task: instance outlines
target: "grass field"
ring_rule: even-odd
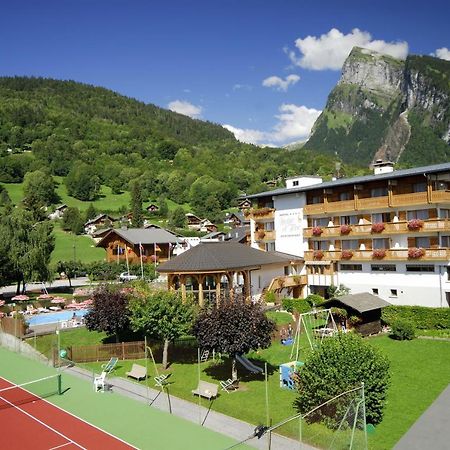
[[[91,383],[72,376],[67,373],[63,373],[63,388],[69,388],[63,395],[47,398],[50,402],[102,429],[142,449],[148,449],[165,448],[173,450],[206,450],[223,449],[233,444],[233,440],[195,424],[152,408],[147,405],[116,394],[102,394],[94,392]],[[55,370],[37,362],[29,360],[19,355],[0,348],[0,376],[16,383],[21,383],[54,374]]]
[[[383,421],[369,437],[369,448],[376,450],[392,449],[395,444],[450,382],[450,342],[418,339],[411,341],[395,341],[386,336],[371,338],[371,343],[382,351],[390,359],[392,377]],[[254,424],[265,423],[265,384],[262,376],[249,374],[243,369],[239,367],[240,389],[232,394],[220,396],[213,404],[212,409]],[[250,354],[262,367],[264,362],[268,362],[270,414],[273,424],[294,414],[293,402],[296,396],[294,392],[279,388],[279,363],[290,361],[291,347],[286,347],[276,342],[269,349]],[[198,374],[195,362],[174,362],[168,371],[172,373],[170,391],[173,395],[195,402],[190,391],[197,385]],[[225,359],[216,363],[211,362],[202,364],[201,379],[216,383],[231,376],[231,360]],[[303,430],[304,436],[314,435],[309,442],[317,444],[329,443],[332,435],[323,427],[312,426]],[[291,423],[283,428],[283,433],[296,438],[298,431],[298,423]],[[122,376],[131,368],[132,361],[122,361],[117,369],[117,375]],[[87,365],[92,369],[99,370],[100,364],[95,363]],[[152,376],[156,375],[153,366],[149,361],[149,370]],[[144,366],[146,361],[137,361]]]
[[[80,260],[85,263],[96,261],[101,261],[105,259],[106,253],[104,249],[96,247],[94,241],[88,236],[83,235],[77,236],[62,230],[58,223],[56,223],[54,228],[55,242],[55,248],[51,256],[51,263],[55,263],[58,261],[63,261]]]

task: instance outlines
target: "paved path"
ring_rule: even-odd
[[[400,440],[394,448],[394,450],[422,450],[426,449],[433,450],[448,450],[450,447],[450,429],[449,425],[450,413],[450,383],[441,394],[432,404],[413,425],[409,430]]]
[[[52,282],[46,282],[45,284],[46,288],[50,290],[54,288],[65,287],[69,288],[70,287],[68,279],[63,280],[56,280]],[[88,277],[79,277],[71,279],[72,287],[85,286],[91,284]],[[8,285],[0,288],[0,294],[15,295],[16,291],[16,285]],[[42,283],[26,283],[26,291],[40,291],[43,287]]]
[[[253,434],[255,426],[204,407],[200,407],[196,404],[170,395],[171,408],[173,414],[195,423],[202,423],[205,427],[230,437],[239,442],[243,441]],[[142,402],[149,402],[156,398],[155,402],[151,405],[165,412],[169,412],[169,407],[167,395],[162,393],[157,397],[159,390],[152,389],[122,378],[115,377],[108,380],[114,392],[121,394]],[[276,434],[272,434],[270,450],[292,450],[296,449],[307,450],[317,450],[312,447],[294,440]],[[260,439],[254,438],[245,443],[248,445],[260,449],[269,449],[268,435]],[[79,367],[72,367],[65,370],[76,376],[92,381],[92,373]],[[206,400],[202,399],[202,403],[205,404]]]

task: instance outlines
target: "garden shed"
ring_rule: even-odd
[[[381,309],[391,304],[377,296],[367,292],[364,293],[350,294],[334,298],[329,300],[324,304],[327,308],[331,308],[335,307],[344,309],[347,313],[345,321],[345,325],[347,329],[352,328],[364,336],[375,334],[381,331]]]

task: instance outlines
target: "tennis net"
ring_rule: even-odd
[[[32,402],[55,395],[61,395],[62,391],[61,374],[57,374],[46,377],[15,385],[8,386],[0,389],[0,409],[16,406]]]

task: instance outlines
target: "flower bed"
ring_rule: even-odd
[[[415,231],[419,230],[423,227],[424,223],[422,220],[417,219],[413,219],[409,221],[408,220],[407,226],[410,231]]]
[[[319,250],[315,250],[313,254],[313,258],[317,260],[318,260],[322,259],[324,255],[323,251]]]
[[[351,259],[353,256],[353,252],[349,250],[343,250],[341,254],[341,258],[344,259]]]
[[[347,225],[343,224],[345,225],[341,225],[340,229],[340,233],[343,235],[346,235],[350,233],[352,229],[351,226]]]
[[[418,248],[414,247],[408,249],[408,258],[413,259],[417,259],[423,257],[425,254],[425,250],[422,248]]]
[[[375,259],[381,259],[385,257],[386,255],[386,250],[384,249],[374,249],[372,253],[372,257]]]
[[[319,236],[323,233],[323,229],[321,227],[317,226],[314,226],[312,230],[312,234],[315,236]]]
[[[385,224],[381,222],[382,223],[376,223],[372,224],[372,225],[371,229],[372,233],[380,233],[385,230]]]

